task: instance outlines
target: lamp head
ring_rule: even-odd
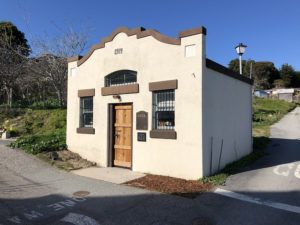
[[[247,46],[245,44],[241,43],[238,43],[240,44],[235,47],[237,54],[242,55],[243,55]]]

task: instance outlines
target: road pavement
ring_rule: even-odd
[[[300,206],[300,106],[287,115],[277,123],[272,126],[270,132],[271,142],[266,150],[267,154],[266,156],[260,159],[252,165],[245,169],[245,171],[232,176],[227,180],[225,189],[244,194],[290,205]]]
[[[300,144],[298,140],[300,136],[300,109],[298,108],[280,122],[272,127],[272,141],[268,150],[268,155],[262,158],[243,172],[230,177],[226,185],[221,187],[215,192],[209,192],[201,195],[195,199],[190,199],[162,194],[79,176],[57,169],[20,150],[6,148],[6,142],[0,141],[0,225],[24,224],[85,225],[197,225],[205,224],[210,225],[232,225],[236,224],[247,225],[280,225],[285,224],[300,225],[300,212],[297,211],[300,206],[298,169]]]

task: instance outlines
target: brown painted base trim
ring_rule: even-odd
[[[177,139],[177,135],[176,131],[172,130],[151,130],[150,133],[150,138],[167,139]]]
[[[228,68],[213,61],[209,59],[206,59],[206,67],[215,71],[223,74],[233,78],[249,84],[252,85],[253,85],[253,80],[243,75],[237,73]]]
[[[95,134],[95,129],[93,128],[89,128],[86,127],[82,128],[77,128],[77,133],[84,134]]]
[[[139,93],[139,84],[132,84],[128,85],[119,86],[107,87],[103,87],[101,88],[101,92],[102,96],[113,95],[126,94],[135,93]]]
[[[178,81],[176,80],[167,80],[167,81],[151,82],[149,84],[149,91],[157,91],[162,90],[177,89],[178,87]]]

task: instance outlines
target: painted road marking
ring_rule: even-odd
[[[99,225],[99,223],[95,220],[94,219],[84,215],[80,214],[73,213],[69,213],[68,215],[61,219],[61,221],[66,222],[73,223],[71,224],[78,225]]]
[[[76,205],[76,202],[82,202],[86,200],[85,198],[79,197],[72,197],[72,200],[69,199],[62,201],[57,202],[53,204],[47,205],[47,207],[51,208],[55,211],[58,211],[66,208],[67,207],[72,207]]]
[[[299,178],[300,180],[300,164],[299,164],[296,169],[294,173],[295,177]]]
[[[21,221],[19,217],[18,216],[14,216],[10,218],[8,218],[8,221],[18,224],[21,224]]]
[[[276,166],[273,170],[273,171],[276,175],[283,176],[288,176],[290,172],[290,170],[294,167],[294,163],[287,163],[289,164],[284,164]]]
[[[283,176],[288,177],[291,171],[291,170],[296,167],[296,168],[294,172],[294,176],[299,179],[300,179],[300,164],[298,164],[297,168],[295,165],[295,163],[289,163],[285,164],[278,165],[273,169],[273,173],[279,176]]]
[[[67,208],[71,208],[75,206],[78,203],[86,201],[86,199],[82,197],[78,197],[72,196],[71,198],[65,199],[61,201],[53,203],[53,204],[46,205],[45,207],[47,207],[47,211],[49,212],[49,208],[52,209],[53,212],[59,211]],[[34,210],[26,210],[26,211],[22,213],[24,218],[17,216],[13,216],[6,219],[9,221],[16,224],[27,224],[23,222],[25,221],[23,220],[34,220],[46,216],[42,213]],[[90,225],[89,223],[85,223],[84,225]],[[90,224],[93,225],[95,224]]]
[[[268,206],[274,208],[283,210],[300,214],[300,207],[298,206],[290,205],[282,203],[276,202],[268,201],[258,198],[252,197],[242,194],[237,193],[223,189],[217,188],[214,192],[214,193],[228,197],[256,204]]]

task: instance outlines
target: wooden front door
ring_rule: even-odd
[[[123,104],[121,105],[115,105],[114,109],[115,111],[114,134],[114,166],[129,167],[131,167],[132,161],[132,105],[130,104]]]

